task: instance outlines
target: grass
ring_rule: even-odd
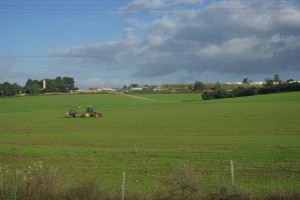
[[[300,125],[299,121],[300,101],[300,92],[293,93],[266,95],[232,99],[202,101],[199,94],[141,94],[136,96],[155,100],[138,99],[128,96],[109,94],[40,96],[32,97],[8,98],[0,99],[0,166],[6,165],[10,168],[22,169],[37,161],[41,161],[50,167],[58,168],[66,182],[79,184],[92,179],[97,182],[103,184],[105,188],[114,193],[121,192],[122,171],[126,171],[126,190],[133,191],[153,192],[153,187],[159,182],[162,177],[166,177],[170,169],[175,165],[185,162],[189,162],[203,174],[203,181],[207,189],[220,180],[230,187],[230,160],[234,160],[236,187],[242,189],[262,195],[277,189],[300,190]],[[69,109],[93,105],[104,114],[102,119],[65,118],[65,114]]]

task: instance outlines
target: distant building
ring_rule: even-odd
[[[108,88],[102,88],[102,91],[107,92],[115,92],[116,90],[117,89],[110,88],[106,87]]]
[[[249,84],[254,85],[263,85],[265,83],[262,81],[258,82],[252,82]]]
[[[132,91],[141,91],[145,88],[139,87],[135,87],[137,88],[131,88]]]

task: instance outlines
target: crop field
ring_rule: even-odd
[[[57,168],[66,184],[79,183],[89,180],[94,180],[110,190],[115,192],[121,190],[122,173],[126,171],[126,190],[136,190],[150,193],[154,187],[174,166],[189,162],[198,171],[202,174],[204,187],[211,187],[217,182],[222,182],[230,187],[231,182],[230,165],[230,159],[234,161],[235,183],[236,187],[260,194],[269,190],[288,189],[300,190],[300,92],[258,96],[230,99],[202,101],[200,94],[141,94],[133,96],[113,94],[62,95],[4,98],[0,98],[0,166],[6,165],[12,169],[23,169],[41,160],[45,166]],[[70,109],[76,109],[80,106],[82,111],[89,105],[96,106],[97,110],[104,114],[102,118],[93,119],[89,118],[69,118],[64,115]]]

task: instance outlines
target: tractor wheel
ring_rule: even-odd
[[[83,115],[87,118],[91,116],[90,115],[89,113],[85,113],[85,115]]]
[[[100,117],[99,116],[97,112],[94,116],[96,118]]]

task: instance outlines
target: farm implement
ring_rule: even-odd
[[[95,118],[102,117],[102,113],[98,112],[96,112],[96,108],[94,106],[90,106],[86,108],[85,112],[80,112],[74,109],[69,110],[66,114],[68,116],[73,118],[77,117],[88,118]]]

